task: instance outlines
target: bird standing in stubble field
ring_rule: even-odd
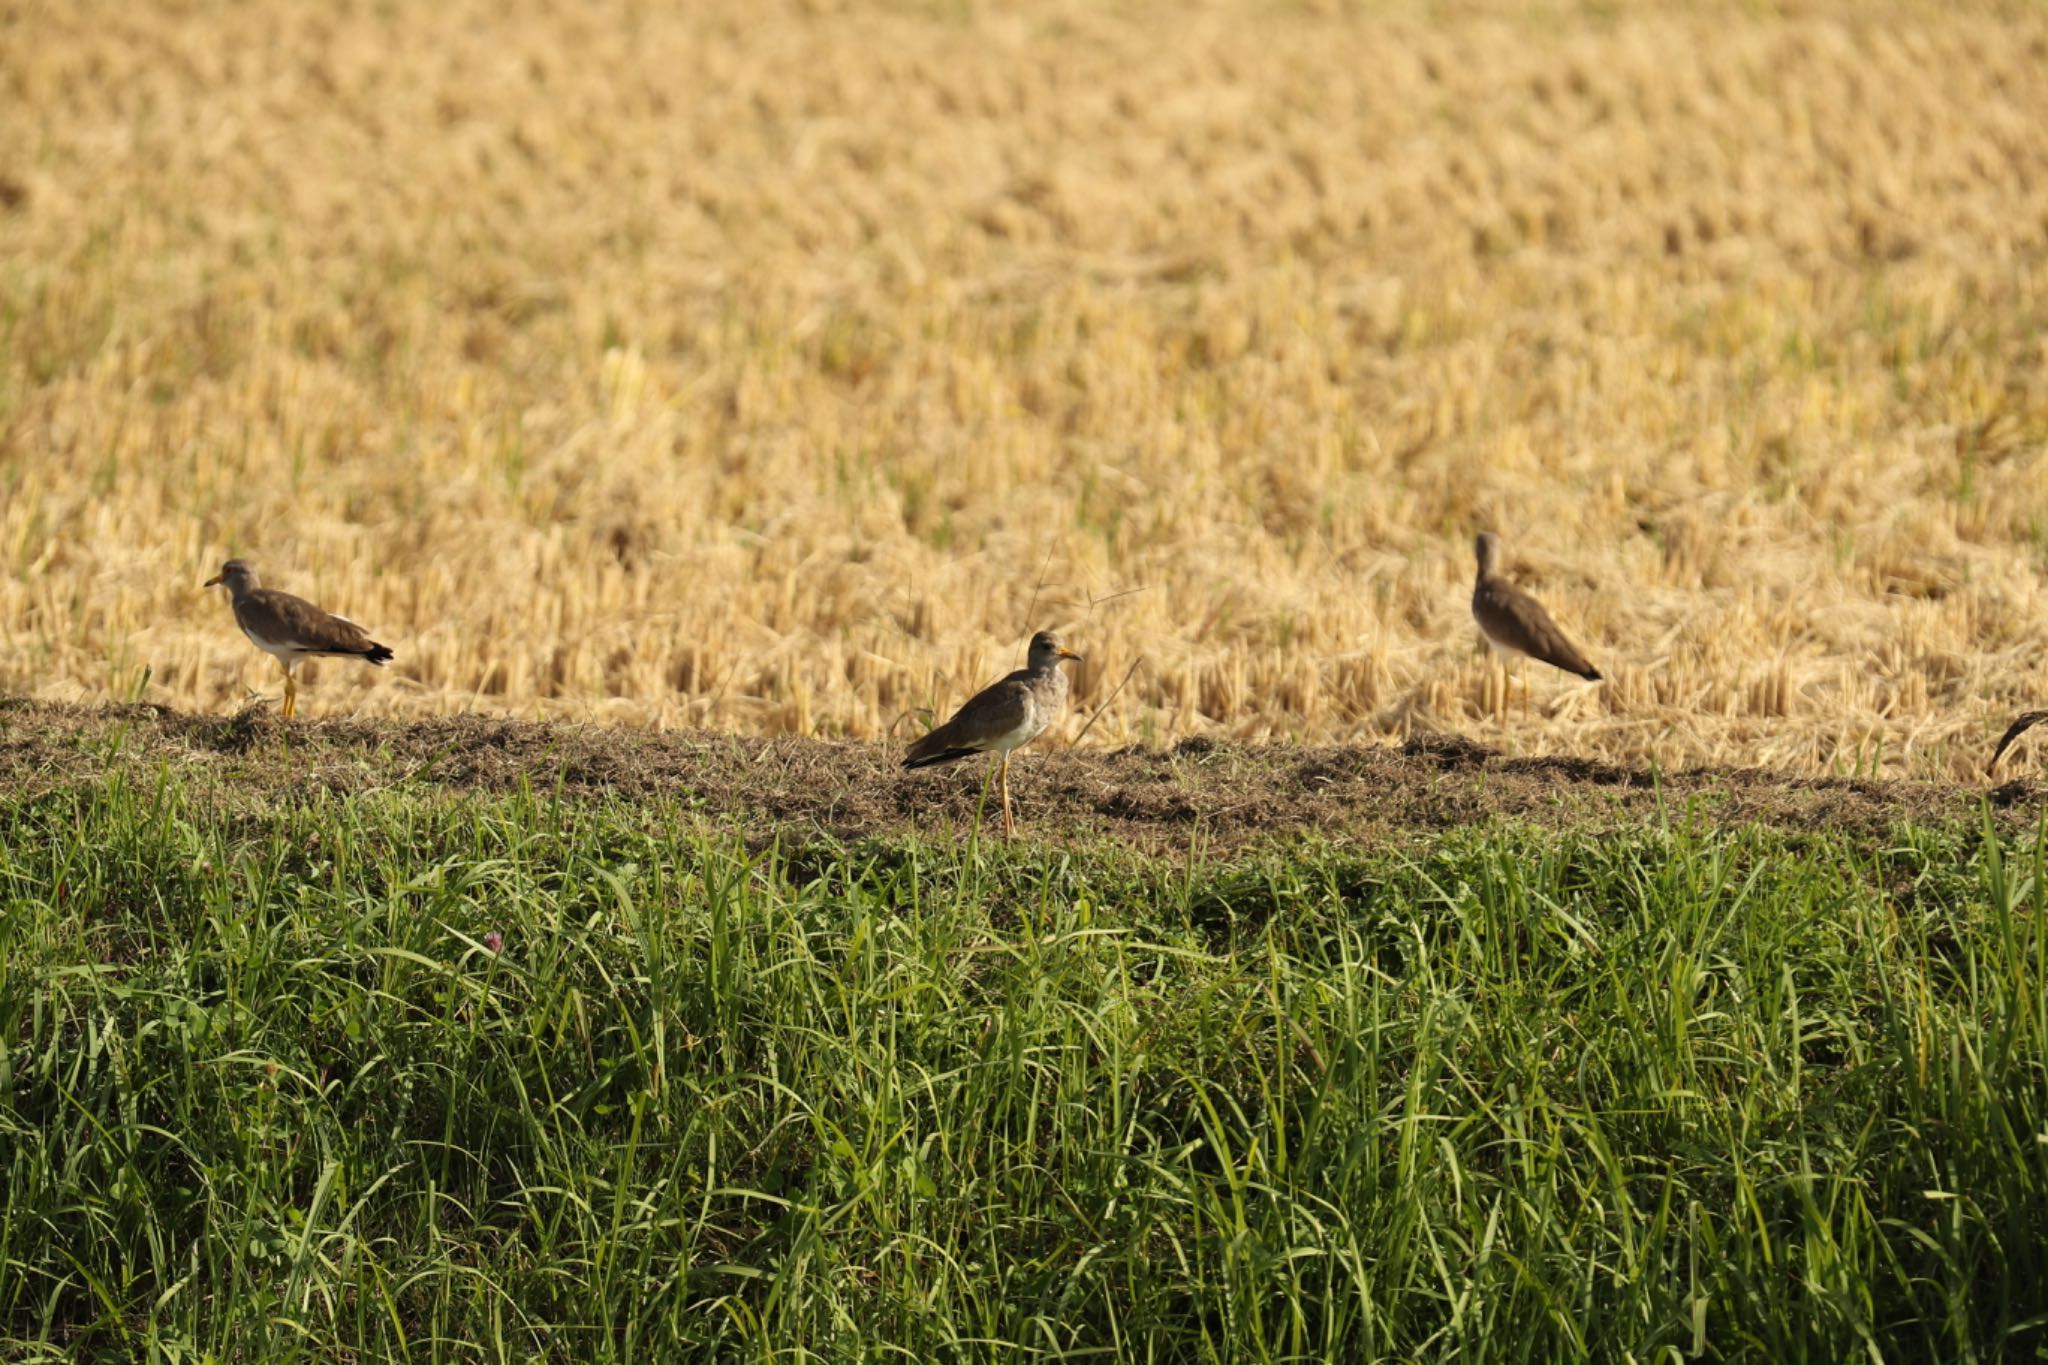
[[[262,587],[254,571],[240,559],[230,559],[203,587],[226,586],[237,623],[253,645],[277,658],[284,672],[286,689],[281,714],[288,719],[296,714],[296,686],[293,670],[298,660],[308,656],[358,657],[381,668],[393,657],[393,650],[372,640],[363,628],[347,618],[326,611],[292,594]]]
[[[1009,753],[1040,735],[1066,705],[1069,681],[1059,666],[1062,660],[1083,658],[1062,645],[1051,631],[1039,631],[1030,642],[1026,665],[967,700],[952,718],[911,745],[902,764],[907,769],[932,766],[983,753],[997,754],[1005,837],[1013,837],[1014,829],[1007,780]]]
[[[1507,670],[1513,657],[1531,657],[1595,682],[1602,676],[1560,629],[1539,600],[1507,580],[1500,570],[1500,538],[1490,531],[1476,537],[1477,575],[1472,601],[1472,613],[1484,637],[1502,657],[1504,683],[1500,718],[1505,725],[1511,683]],[[1524,714],[1528,715],[1528,679],[1524,666]]]

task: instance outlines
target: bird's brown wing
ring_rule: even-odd
[[[1558,627],[1542,604],[1530,594],[1504,581],[1494,580],[1478,585],[1473,598],[1473,613],[1486,633],[1502,645],[1589,680],[1600,680],[1600,673]]]
[[[270,589],[258,589],[235,601],[237,621],[251,634],[273,646],[286,647],[300,653],[366,656],[381,649],[361,626],[347,619],[325,611],[292,594]]]
[[[2048,710],[2036,710],[2020,714],[2007,729],[1999,741],[1987,769],[1987,774],[1995,774],[1998,765],[2007,749],[2030,728],[2048,718]]]
[[[972,697],[947,721],[912,744],[906,754],[905,766],[922,766],[987,750],[995,742],[1028,723],[1034,711],[1027,673],[1015,672]]]

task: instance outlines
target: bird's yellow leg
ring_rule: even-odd
[[[1005,838],[1014,838],[1014,828],[1007,777],[1009,755],[1007,749],[1001,756],[999,774],[1003,811]]]
[[[289,719],[295,715],[296,691],[295,679],[290,663],[280,660],[285,680],[285,689],[281,712],[282,717]]]
[[[977,839],[982,832],[988,794],[996,779],[997,765],[993,760],[985,770],[974,817],[974,832]]]
[[[1530,719],[1530,687],[1529,668],[1526,658],[1523,659],[1521,669],[1522,673],[1525,723]]]

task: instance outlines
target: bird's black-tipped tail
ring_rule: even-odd
[[[982,751],[965,748],[954,748],[928,753],[913,753],[904,759],[902,765],[906,769],[915,769],[937,765],[973,756]]]
[[[375,666],[382,667],[394,657],[393,651],[385,645],[374,643],[362,656],[366,661]]]
[[[1602,674],[1595,668],[1589,665],[1579,671],[1579,676],[1589,681],[1602,681]]]

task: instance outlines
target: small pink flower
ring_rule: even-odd
[[[484,934],[482,940],[483,946],[490,952],[497,955],[502,949],[504,939],[502,933],[496,930],[491,930]]]

